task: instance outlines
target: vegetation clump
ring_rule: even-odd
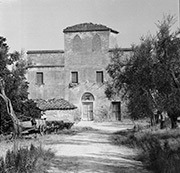
[[[143,162],[146,167],[150,170],[154,171],[156,173],[164,173],[168,172],[171,173],[175,173],[179,172],[180,168],[180,149],[179,145],[180,139],[180,133],[179,129],[165,130],[159,130],[153,131],[150,129],[143,129],[145,130],[138,131],[128,130],[117,132],[113,135],[111,139],[114,145],[125,145],[129,147],[136,148],[137,148],[141,151],[139,155],[138,154],[137,159]]]
[[[106,91],[105,92],[108,98],[113,99],[114,97],[121,96],[127,102],[127,106],[129,115],[132,119],[137,119],[147,117],[151,118],[151,124],[154,125],[155,123],[155,112],[159,111],[167,114],[171,121],[171,127],[176,129],[177,125],[177,119],[180,115],[180,57],[180,40],[179,36],[180,32],[172,32],[171,28],[174,23],[174,17],[170,15],[163,18],[164,19],[157,24],[158,30],[156,36],[152,36],[142,37],[140,45],[132,45],[132,51],[127,59],[125,53],[118,49],[112,53],[111,61],[107,68],[107,71],[111,78],[107,85]]]
[[[37,107],[35,102],[33,100],[29,99],[28,98],[28,82],[25,75],[27,67],[27,63],[24,57],[24,55],[23,51],[20,53],[16,51],[12,53],[9,53],[9,48],[6,42],[6,38],[0,36],[0,77],[3,81],[5,86],[3,86],[5,94],[12,104],[14,115],[19,119],[32,117],[37,118],[41,116],[41,110]],[[0,134],[8,134],[12,132],[13,131],[17,131],[13,127],[14,123],[7,109],[7,106],[4,99],[3,100],[3,95],[4,94],[0,93],[0,110],[1,108],[0,115]]]
[[[17,152],[8,150],[6,154],[6,155],[5,159],[1,158],[0,159],[0,173],[13,173],[17,172],[26,173],[37,173],[35,172],[41,173],[45,173],[50,165],[49,161],[54,157],[54,153],[48,150],[46,151],[44,150],[40,147],[36,147],[33,145],[31,145],[29,149],[27,148],[20,148]]]

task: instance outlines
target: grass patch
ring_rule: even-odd
[[[33,145],[31,145],[30,148],[26,147],[27,148],[21,148],[16,152],[8,150],[6,154],[6,155],[5,159],[1,158],[0,159],[0,172],[5,173],[13,173],[17,172],[26,173],[37,173],[35,172],[42,173],[46,173],[50,165],[50,160],[54,157],[54,153],[53,153],[49,150],[44,150],[40,147],[36,147]]]
[[[125,145],[129,147],[137,148],[141,151],[137,159],[143,162],[146,167],[156,173],[175,173],[179,172],[180,168],[180,129],[176,129],[172,130],[170,129],[166,130],[158,130],[146,129],[144,130],[138,131],[136,132],[132,130],[127,130],[118,132],[113,134],[111,138],[111,141],[116,145]]]

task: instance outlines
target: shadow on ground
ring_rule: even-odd
[[[110,136],[116,131],[121,129],[119,126],[116,128],[109,123],[104,125],[102,124],[96,126],[96,130],[85,131],[72,136],[67,136],[59,135],[49,136],[44,142],[47,148],[51,148],[55,152],[56,156],[51,162],[51,166],[48,172],[51,173],[149,173],[144,168],[141,162],[135,160],[136,152],[132,149],[128,148],[124,146],[116,146],[111,144],[110,140]],[[124,126],[121,128],[124,129]]]
[[[52,161],[52,168],[50,172],[59,173],[104,173],[146,173],[146,172],[141,165],[139,165],[136,163],[126,159],[126,160],[122,159],[114,160],[113,161],[107,158],[97,157],[68,157],[62,156],[64,157],[58,157]]]

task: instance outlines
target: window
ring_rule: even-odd
[[[72,83],[78,83],[78,72],[71,72],[71,77]]]
[[[115,102],[111,102],[112,106],[112,117],[115,121],[116,120],[120,121],[121,119],[121,102],[117,101],[113,101]]]
[[[36,75],[36,79],[37,85],[42,85],[43,83],[43,72],[37,72]]]
[[[95,52],[102,50],[101,49],[101,40],[99,35],[97,34],[93,37],[92,44],[92,51]]]
[[[77,35],[76,35],[73,40],[73,51],[77,52],[81,51],[82,47],[82,42],[81,38]]]
[[[103,83],[103,71],[97,71],[96,74],[96,82],[99,83]]]

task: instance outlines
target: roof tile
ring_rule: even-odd
[[[46,111],[44,110],[70,110],[78,108],[76,106],[61,98],[62,99],[54,99],[56,98],[52,99],[46,100],[41,99],[37,99],[34,101],[38,104],[36,105],[40,108],[39,109]]]
[[[99,24],[87,23],[81,23],[83,24],[79,24],[65,28],[63,31],[64,33],[73,32],[81,32],[96,31],[110,31],[115,33],[118,34],[118,31],[116,31],[112,29],[107,27],[107,26]]]

